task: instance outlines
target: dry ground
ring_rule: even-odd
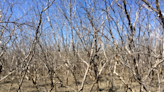
[[[6,79],[5,81],[0,82],[0,92],[15,92],[18,88],[18,79],[16,79],[12,81],[10,79]],[[44,76],[41,76],[43,77],[38,80],[40,81],[37,81],[39,87],[39,91],[42,92],[47,92],[48,89],[49,91],[51,86],[50,83],[50,79],[48,77]],[[22,86],[21,91],[22,92],[37,92],[36,88],[32,81],[30,80],[25,79]],[[110,89],[111,88],[110,81],[109,81],[105,79],[104,80],[105,76],[106,75],[102,76],[101,76],[99,84],[100,88],[100,92],[112,92]],[[123,92],[124,91],[124,87],[121,81],[116,77],[114,77],[113,80],[113,84],[114,84],[113,88],[113,92],[119,92]],[[59,84],[55,84],[57,85],[53,88],[52,92],[75,92],[72,89],[64,87],[60,87],[62,86]],[[87,78],[84,88],[82,92],[89,92],[89,90],[94,81],[88,77]],[[68,79],[68,86],[73,87],[71,88],[76,88],[75,83],[72,76],[71,77],[71,73]],[[150,84],[152,84],[151,87],[152,92],[157,92],[159,91],[157,82],[155,81],[154,81]],[[131,86],[134,90],[134,92],[139,92],[139,87],[138,83],[134,82],[131,85]],[[59,75],[59,76],[63,81],[64,83],[65,81],[65,79],[63,75]],[[161,91],[164,90],[164,82],[162,82],[161,85]],[[82,79],[82,77],[79,77],[78,80],[80,86]],[[59,80],[55,79],[56,82],[59,82],[57,81]],[[93,92],[95,92],[94,90],[96,89],[93,89]],[[128,92],[130,92],[129,90]]]

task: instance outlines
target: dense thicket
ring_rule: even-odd
[[[65,91],[83,91],[87,92],[92,91],[106,91],[110,92],[113,91],[117,92],[128,91],[138,92],[149,91],[163,91],[164,86],[164,43],[163,45],[164,39],[163,37],[164,33],[164,4],[163,0],[24,0],[0,0],[0,47],[1,45],[0,54],[0,73],[0,90],[5,90],[4,86],[7,80],[11,84],[8,90],[11,91],[26,91],[22,84],[26,84],[27,80],[32,81],[33,85],[37,91],[43,91],[43,89],[48,92],[51,91],[60,91],[64,88]],[[47,82],[50,85],[46,85]]]

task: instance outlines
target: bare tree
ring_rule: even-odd
[[[139,91],[163,91],[164,75],[163,64],[164,48],[163,41],[164,19],[163,1],[159,0],[154,0],[150,1],[144,0],[49,0],[27,1],[26,2],[11,0],[13,1],[0,1],[0,69],[0,77],[1,75],[0,83],[4,83],[4,85],[8,85],[10,83],[9,91],[26,91],[26,85],[30,85],[34,86],[34,90],[39,92],[39,91],[43,90],[47,92],[56,91],[76,91],[74,92],[89,91],[132,91],[132,92]],[[2,84],[0,87],[5,88]]]

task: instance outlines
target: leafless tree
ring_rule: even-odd
[[[164,2],[160,0],[85,0],[48,0],[26,1],[8,0],[10,1],[0,1],[0,69],[0,77],[1,75],[0,83],[7,83],[3,85],[7,85],[10,83],[9,91],[13,91],[14,85],[18,85],[14,91],[20,92],[26,90],[23,84],[28,85],[31,83],[38,92],[43,90],[47,92],[56,91],[73,91],[77,92],[86,91],[118,91],[130,91],[134,92],[139,91],[163,91],[164,75],[163,65],[164,59],[163,60],[164,52],[163,36],[164,24],[164,13],[163,6]]]

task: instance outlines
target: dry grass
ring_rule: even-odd
[[[108,78],[104,75],[102,75],[100,79],[99,84],[100,92],[123,92],[125,90],[125,86],[123,84],[119,79],[119,78],[115,76],[111,77],[108,77]],[[3,81],[0,82],[0,92],[15,92],[18,88],[18,84],[20,79],[16,79],[12,80],[8,78]],[[71,88],[77,89],[76,88],[75,82],[72,75],[70,74],[69,73],[68,82],[68,86],[72,88],[65,87],[61,87],[61,84],[56,84],[52,91],[53,92],[74,92]],[[49,77],[47,76],[41,76],[37,81],[38,87],[40,92],[46,92],[51,89],[51,82]],[[21,88],[21,92],[37,92],[36,86],[33,84],[32,80],[29,80],[25,79]],[[94,80],[89,77],[87,77],[86,82],[84,86],[84,88],[82,92],[89,92],[90,88],[94,82]],[[156,76],[155,76],[153,81],[150,83],[151,87],[149,88],[153,91],[151,92],[159,92],[158,85],[158,81]],[[139,92],[139,84],[135,81],[133,81],[130,85],[134,92]],[[65,74],[58,72],[59,79],[60,78],[63,82],[64,85],[65,83]],[[79,87],[82,81],[82,77],[76,75],[78,82]],[[161,92],[163,92],[164,88],[164,81],[162,82],[161,83]],[[113,87],[112,89],[111,83],[111,79],[113,79]],[[57,78],[56,79],[55,77],[54,82],[59,82]],[[127,81],[129,79],[127,79],[128,77],[123,78]],[[93,92],[95,92],[95,88],[93,88]],[[127,91],[130,92],[130,90]]]
[[[0,83],[0,92],[15,92],[18,88],[18,80],[14,80],[12,81],[5,81]],[[21,90],[23,92],[37,92],[35,85],[34,86],[31,80],[24,80]],[[48,91],[45,89],[48,89],[49,90],[51,86],[50,84],[50,80],[48,78],[47,80],[43,80],[38,82],[38,84],[40,92],[44,92]],[[124,90],[124,86],[121,81],[116,78],[113,81],[113,86],[114,84],[113,91],[114,92],[123,92]],[[99,83],[100,91],[101,92],[111,92],[110,86],[110,82],[109,80],[109,85],[107,81],[102,79]],[[56,84],[56,87],[51,91],[54,92],[55,92],[56,89],[56,92],[75,92],[72,89],[64,87],[61,87],[60,84]],[[88,78],[86,83],[85,84],[84,88],[82,92],[89,92],[89,90],[94,81],[93,81]],[[76,87],[74,81],[72,77],[69,77],[68,80],[69,80],[68,82],[68,86],[74,88]],[[138,83],[134,82],[131,85],[132,89],[133,88],[135,92],[139,92],[139,87]],[[155,83],[152,83],[152,87],[151,88],[152,92],[158,92],[158,85],[155,85]],[[81,77],[79,80],[79,83],[81,83]],[[57,82],[59,82],[56,79],[54,80]],[[160,85],[164,85],[164,83],[163,83]],[[94,92],[95,89],[93,89],[93,92]],[[12,83],[13,81],[13,85],[11,85]],[[130,92],[129,90],[128,92]],[[161,90],[162,92],[162,89]]]

